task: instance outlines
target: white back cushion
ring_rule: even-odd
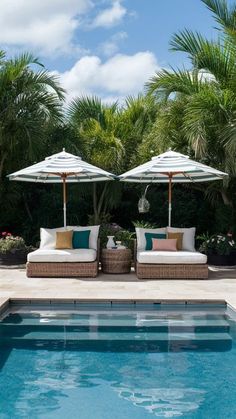
[[[167,233],[166,228],[166,227],[151,229],[144,228],[140,228],[136,227],[137,245],[137,249],[140,250],[145,250],[146,246],[146,240],[145,233],[152,233],[165,234]]]
[[[183,234],[182,250],[186,250],[192,252],[196,251],[195,250],[195,239],[196,227],[187,228],[183,228],[167,227],[167,232],[182,232]]]
[[[56,232],[59,231],[64,231],[68,229],[68,227],[65,228],[63,227],[59,228],[55,228],[53,229],[45,228],[40,228],[40,248],[43,248],[54,249],[56,244]]]
[[[98,237],[100,225],[97,225],[93,226],[68,226],[67,228],[74,231],[81,231],[90,230],[89,243],[89,248],[97,250],[97,247]]]

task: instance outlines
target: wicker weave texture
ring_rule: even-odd
[[[208,264],[141,264],[137,262],[136,265],[136,274],[139,279],[208,279]]]
[[[104,249],[103,248],[101,257],[102,271],[105,273],[130,273],[131,267],[131,250],[129,249]]]
[[[27,277],[96,277],[98,273],[98,262],[97,261],[93,262],[78,262],[72,263],[74,262],[66,263],[60,262],[56,263],[52,262],[48,263],[40,262],[27,262],[26,271]]]

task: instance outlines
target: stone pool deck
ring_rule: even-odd
[[[16,267],[2,267],[0,269],[0,305],[11,299],[34,300],[35,302],[42,299],[49,300],[55,299],[60,301],[69,300],[124,301],[142,301],[171,302],[175,301],[180,303],[201,301],[220,302],[224,301],[236,309],[236,267],[221,268],[211,267],[208,280],[138,280],[134,273],[123,275],[109,275],[100,273],[96,279],[56,278],[27,278],[25,272],[24,266]]]

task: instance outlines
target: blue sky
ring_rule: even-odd
[[[93,94],[100,95],[106,102],[118,99],[122,101],[125,96],[130,94],[134,95],[141,91],[145,82],[155,71],[163,67],[189,65],[187,58],[184,54],[169,51],[169,42],[173,33],[186,28],[198,31],[209,38],[217,37],[217,32],[214,28],[215,24],[211,14],[200,0],[1,0],[0,21],[1,32],[0,37],[1,46],[11,55],[27,50],[38,56],[48,69],[59,75],[62,85],[68,90],[68,100],[78,95]]]

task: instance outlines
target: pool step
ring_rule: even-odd
[[[34,347],[51,350],[56,349],[66,349],[100,351],[131,351],[135,352],[142,351],[177,351],[181,350],[220,351],[229,351],[232,346],[231,329],[230,322],[224,314],[205,313],[203,316],[198,313],[172,312],[168,317],[159,312],[131,313],[127,315],[122,312],[116,311],[92,314],[83,311],[71,313],[63,312],[57,313],[46,311],[38,313],[9,313],[0,323],[0,346],[9,346],[30,349]]]
[[[145,351],[150,352],[194,351],[229,351],[232,347],[232,339],[228,333],[200,333],[196,334],[192,333],[135,333],[121,333],[113,335],[109,333],[54,333],[44,333],[32,332],[24,336],[14,337],[5,336],[0,338],[0,347],[11,347],[27,349],[35,348],[49,350],[67,350],[88,351],[141,352]]]
[[[138,316],[140,315],[125,317],[127,316],[115,315],[106,316],[94,315],[79,315],[66,317],[62,316],[57,317],[48,315],[42,316],[34,316],[26,318],[22,318],[16,312],[7,316],[0,324],[0,328],[3,325],[18,325],[19,327],[24,326],[48,325],[63,326],[79,326],[100,327],[104,326],[119,327],[127,326],[140,327],[160,327],[164,326],[168,327],[177,326],[198,327],[211,326],[218,327],[223,326],[227,327],[229,325],[226,319],[222,316],[205,317],[197,316],[196,318],[188,315],[183,315],[169,318],[156,316]]]
[[[4,338],[5,336],[18,337],[25,336],[33,332],[35,333],[48,335],[49,333],[62,335],[66,333],[68,335],[74,334],[79,335],[85,333],[93,333],[99,335],[105,333],[109,333],[112,337],[122,335],[127,333],[138,334],[147,334],[154,335],[158,333],[164,333],[168,334],[177,333],[181,334],[186,333],[198,334],[199,333],[230,333],[230,328],[229,324],[219,323],[214,323],[211,325],[205,324],[205,322],[199,323],[197,324],[189,322],[186,324],[171,324],[167,325],[163,324],[151,326],[150,325],[144,326],[102,326],[94,324],[89,325],[54,325],[46,323],[43,323],[35,325],[18,325],[0,324],[0,338]]]
[[[153,311],[148,313],[136,312],[124,312],[112,310],[108,313],[107,311],[102,312],[98,311],[94,312],[93,311],[89,312],[81,310],[76,312],[53,312],[48,311],[24,313],[9,313],[5,318],[0,321],[0,323],[17,324],[34,324],[38,322],[49,322],[55,324],[67,322],[70,324],[88,324],[95,321],[102,325],[108,322],[119,325],[128,324],[128,325],[144,324],[157,321],[157,322],[200,321],[227,321],[227,317],[224,313],[220,314],[219,313],[215,314],[210,312],[205,314],[197,312],[182,311],[180,312]]]
[[[36,331],[32,331],[24,335],[18,336],[13,336],[14,339],[20,339],[61,340],[61,339],[66,340],[121,340],[142,340],[142,339],[154,341],[168,341],[183,340],[187,341],[202,340],[232,340],[228,333],[188,333],[184,332],[180,333],[175,332],[163,333],[159,332],[147,333],[139,333],[137,330],[135,333],[123,332],[112,334],[109,332],[69,332],[65,331],[65,332],[50,331],[50,334]],[[5,336],[1,336],[1,340],[10,337],[7,335]]]

